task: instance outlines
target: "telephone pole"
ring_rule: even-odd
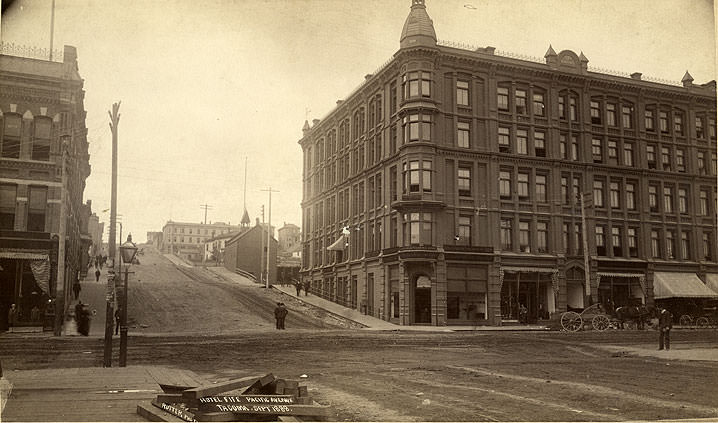
[[[267,234],[267,265],[266,269],[267,276],[265,288],[269,288],[270,266],[270,255],[271,243],[270,245],[271,237],[271,202],[272,192],[280,192],[277,190],[272,190],[271,186],[267,189],[261,190],[269,193],[268,213]]]
[[[584,304],[585,308],[592,304],[591,290],[588,247],[586,222],[585,205],[585,201],[584,196],[588,194],[581,193],[579,196],[582,227],[582,244],[584,263],[585,291],[586,300],[588,304]]]
[[[116,234],[117,204],[117,173],[118,125],[120,117],[119,110],[120,102],[112,104],[112,112],[107,111],[111,120],[110,125],[112,136],[112,168],[111,191],[110,224],[110,231],[108,245],[109,248],[108,255],[111,259],[111,269],[108,265],[108,281],[106,297],[106,310],[103,363],[103,367],[111,367],[112,353],[113,320],[114,316],[113,304],[114,300],[114,272],[116,253]]]
[[[206,226],[207,222],[207,210],[211,210],[213,206],[206,204],[200,206],[201,209],[204,209],[205,212],[204,217],[204,223]]]

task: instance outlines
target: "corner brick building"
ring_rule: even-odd
[[[718,287],[716,229],[716,83],[695,84],[687,71],[681,83],[656,82],[636,73],[629,75],[592,71],[584,54],[566,50],[556,53],[550,45],[543,59],[522,58],[497,52],[493,47],[467,48],[438,41],[423,0],[413,0],[395,56],[321,120],[305,123],[300,144],[304,155],[302,279],[311,281],[312,290],[323,297],[374,316],[403,325],[500,324],[516,321],[522,303],[531,321],[598,302],[611,308],[681,296],[698,298],[718,295],[707,287]]]

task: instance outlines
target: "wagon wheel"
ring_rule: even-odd
[[[679,320],[680,325],[685,326],[692,326],[693,322],[693,318],[689,315],[685,314],[686,315],[682,315]]]
[[[710,322],[708,318],[706,317],[698,317],[700,318],[696,319],[696,326],[699,328],[707,328],[710,326]]]
[[[580,330],[583,325],[583,322],[581,317],[578,313],[574,312],[566,312],[561,315],[561,322],[562,328],[566,331],[576,332],[576,331]]]
[[[610,322],[607,316],[603,315],[596,315],[592,320],[592,326],[595,330],[599,331],[603,331],[609,328],[610,326]]]

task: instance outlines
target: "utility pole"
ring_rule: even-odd
[[[263,280],[264,266],[264,256],[265,252],[264,245],[264,238],[262,233],[260,233],[261,250],[260,253],[260,264],[259,268],[260,282]],[[261,226],[263,229],[264,225],[264,205],[261,205],[261,212],[262,224]]]
[[[579,194],[581,216],[582,228],[582,244],[584,263],[585,291],[585,295],[587,304],[584,304],[585,308],[592,304],[590,277],[589,262],[589,257],[587,237],[585,206],[584,194]]]
[[[51,13],[50,39],[49,60],[52,61],[53,59],[54,37],[54,32],[55,10],[55,0],[52,0]]]
[[[204,223],[206,226],[207,222],[207,210],[211,210],[213,206],[206,204],[200,206],[201,209],[204,209],[205,214],[204,215]]]
[[[276,190],[272,190],[271,186],[267,189],[263,190],[269,192],[268,218],[267,229],[267,265],[266,269],[267,276],[265,288],[269,288],[270,266],[271,232],[271,200],[272,192],[280,192]]]
[[[55,311],[54,336],[61,336],[66,307],[67,289],[65,285],[66,274],[65,263],[66,229],[67,212],[66,201],[67,179],[66,160],[67,150],[65,144],[66,140],[62,139],[60,144],[61,152],[61,187],[60,210],[60,218],[58,232],[58,257],[55,305]],[[58,300],[62,292],[62,301]]]
[[[112,353],[112,341],[113,331],[112,331],[114,312],[113,308],[114,294],[115,273],[114,269],[116,260],[116,229],[115,229],[117,213],[117,165],[118,159],[117,154],[119,113],[120,102],[112,104],[112,112],[108,112],[111,121],[110,126],[112,134],[112,168],[111,191],[110,224],[110,230],[108,246],[109,248],[108,255],[112,260],[112,268],[108,268],[108,282],[106,300],[106,310],[103,363],[103,367],[111,367]]]

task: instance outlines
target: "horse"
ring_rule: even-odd
[[[638,330],[644,330],[644,325],[650,318],[652,314],[646,306],[642,305],[640,306],[622,306],[615,309],[615,314],[620,324],[620,328],[624,330],[624,323],[628,321],[631,322],[636,322]]]

